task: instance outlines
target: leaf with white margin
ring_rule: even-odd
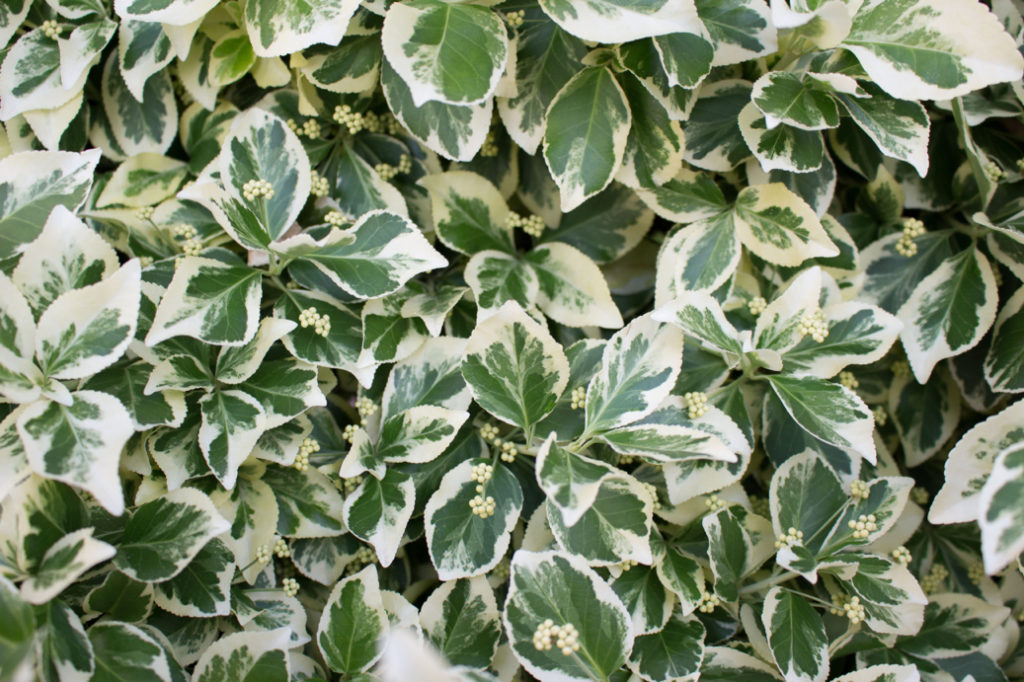
[[[319,248],[302,259],[310,262],[345,291],[359,298],[376,298],[394,292],[415,275],[446,266],[448,261],[432,247],[415,224],[400,215],[377,209],[365,214],[347,231],[334,231],[324,239]]]
[[[462,361],[462,373],[477,403],[497,418],[529,430],[554,408],[568,381],[569,367],[564,351],[547,330],[530,317],[515,302],[507,302],[492,316],[475,328],[468,341]]]
[[[103,70],[102,85],[102,98],[104,110],[117,143],[126,156],[149,152],[161,154],[166,152],[176,137],[178,117],[176,100],[168,71],[164,70],[155,74],[146,81],[141,102],[137,100],[128,88],[121,76],[116,53],[110,53]]]
[[[131,679],[140,682],[171,682],[175,679],[169,666],[169,656],[159,641],[135,625],[114,621],[101,621],[90,627],[87,634],[93,650],[95,659],[96,671],[91,680],[98,682],[115,682],[119,680]]]
[[[743,578],[757,570],[773,554],[772,527],[768,520],[754,514],[739,505],[731,505],[704,516],[701,522],[709,543],[708,555],[714,580],[714,593],[726,602],[735,602],[739,597],[739,588]]]
[[[911,467],[917,466],[940,452],[955,432],[960,421],[962,402],[959,387],[945,366],[940,366],[929,379],[928,384],[920,384],[909,375],[894,377],[889,392],[887,408],[899,435],[906,466]],[[922,418],[927,413],[928,419]]]
[[[231,583],[235,574],[234,554],[222,539],[215,538],[200,549],[196,556],[173,578],[154,584],[154,597],[156,605],[165,611],[181,617],[204,618],[229,615],[231,611]]]
[[[848,503],[849,497],[843,487],[838,475],[821,455],[808,450],[789,458],[778,469],[771,481],[769,499],[774,534],[778,536],[786,534],[791,527],[804,534],[801,545],[813,555],[820,554]]]
[[[0,352],[9,353],[14,361],[21,360],[29,364],[35,348],[36,324],[28,303],[14,283],[4,273],[0,271]],[[0,373],[4,368],[0,367]]]
[[[970,594],[958,593],[945,593],[930,596],[924,615],[924,625],[911,637],[901,638],[898,645],[900,650],[915,657],[933,660],[950,658],[978,651],[989,643],[1010,614],[1009,608],[999,603],[994,603]]]
[[[505,201],[498,189],[488,180],[479,174],[468,171],[449,171],[445,173],[431,175],[421,178],[418,183],[427,189],[430,195],[432,216],[438,237],[446,246],[469,256],[484,250],[494,250],[515,254],[513,231],[506,221],[510,213]]]
[[[548,317],[561,324],[572,327],[593,326],[616,329],[622,326],[623,322],[621,315],[611,296],[604,275],[590,258],[574,247],[562,242],[552,242],[538,247],[526,255],[525,260],[534,270],[539,286],[537,305]]]
[[[545,682],[564,682],[605,679],[622,665],[632,648],[634,638],[629,614],[616,594],[598,574],[577,557],[556,552],[531,552],[520,550],[513,555],[509,590],[502,617],[505,631],[517,659],[530,674]],[[578,635],[579,651],[566,657],[560,649],[541,650],[534,646],[534,632],[548,619],[558,626],[573,625]]]
[[[683,553],[679,549],[667,547],[664,555],[655,567],[659,577],[667,589],[673,593],[680,601],[680,611],[682,615],[688,616],[696,610],[701,601],[705,586],[705,580],[703,568],[698,564],[694,558]]]
[[[311,83],[324,90],[341,93],[360,93],[374,87],[379,81],[380,66],[382,55],[379,34],[361,35],[350,33],[336,48],[305,55],[299,70]]]
[[[295,320],[299,319],[302,311],[312,307],[322,318],[326,317],[330,323],[326,337],[318,333],[315,325],[294,328],[281,342],[289,352],[298,359],[319,366],[348,369],[356,367],[361,349],[362,341],[361,318],[357,313],[327,294],[311,291],[286,290],[274,305],[274,316]]]
[[[259,611],[243,626],[246,631],[255,632],[271,631],[286,628],[290,630],[290,647],[300,647],[312,640],[307,630],[307,616],[305,608],[296,597],[289,597],[277,589],[265,589],[263,590],[245,590],[244,595],[251,600],[251,604]]]
[[[17,421],[26,406],[18,406],[0,422],[0,502],[2,502],[13,489],[32,473],[25,455],[23,446],[16,427]]]
[[[390,418],[382,424],[376,446],[376,456],[387,463],[425,463],[433,460],[446,450],[455,437],[460,427],[469,417],[469,412],[452,410],[432,405],[416,405]]]
[[[607,566],[630,561],[650,565],[654,560],[651,546],[653,502],[651,495],[641,483],[631,476],[624,474],[606,478],[601,482],[595,499],[572,527],[566,523],[559,507],[549,500],[546,506],[549,524],[558,544],[567,552],[586,561],[590,566]]]
[[[265,360],[253,375],[238,387],[257,400],[262,406],[265,413],[264,429],[278,428],[310,408],[324,406],[326,399],[319,384],[317,367],[284,355],[281,359]]]
[[[704,654],[705,627],[697,617],[675,614],[660,631],[636,636],[627,664],[634,673],[644,680],[678,680],[693,679],[699,674],[703,676],[701,671]]]
[[[113,562],[118,569],[130,577],[145,582],[158,582],[172,578],[182,570],[211,539],[228,530],[231,525],[220,514],[208,496],[194,488],[180,488],[137,507],[126,523],[124,533],[119,542]]]
[[[444,582],[431,593],[420,609],[419,622],[425,634],[453,664],[482,668],[488,667],[496,651],[501,632],[500,617],[494,593],[484,576]]]
[[[762,619],[773,657],[788,682],[824,682],[829,675],[829,642],[821,617],[807,601],[797,593],[776,586],[765,595]]]
[[[834,572],[842,579],[851,596],[857,596],[865,610],[865,625],[875,632],[882,634],[912,635],[920,631],[925,612],[925,605],[937,596],[927,597],[908,568],[890,559],[878,556],[845,554],[844,558],[852,558],[854,562],[833,564],[837,570],[830,569],[826,572]],[[851,568],[857,572],[851,578],[849,574]],[[969,598],[965,593],[958,597]]]
[[[778,170],[796,173],[810,173],[820,168],[824,161],[825,146],[822,134],[815,130],[805,130],[782,123],[772,127],[768,126],[770,122],[753,103],[748,103],[739,113],[737,122],[744,140],[750,150],[756,158],[764,172]]]
[[[708,219],[700,219],[696,222],[673,232],[663,244],[658,254],[655,287],[655,305],[660,309],[685,292],[709,293],[717,289],[732,276],[740,260],[742,249],[735,230],[731,212],[722,212]]]
[[[729,682],[736,679],[742,679],[749,682],[772,682],[783,679],[774,665],[769,665],[759,658],[730,647],[723,646],[709,647],[705,647],[705,655],[701,670],[701,677],[708,682]]]
[[[381,399],[382,408],[381,418],[384,423],[391,417],[418,405],[432,405],[456,411],[466,410],[471,403],[472,398],[460,371],[461,360],[466,344],[465,340],[452,337],[444,337],[429,340],[414,354],[395,364],[392,368]]]
[[[545,13],[565,30],[583,40],[613,44],[654,36],[680,32],[695,33],[700,32],[702,27],[692,0],[656,0],[652,2],[638,3],[621,0],[585,0],[581,3],[568,0],[541,0],[540,4]]]
[[[119,25],[118,50],[120,71],[128,88],[139,102],[143,99],[144,84],[150,77],[168,65],[175,57],[172,43],[168,35],[159,23],[130,20],[122,20]]]
[[[979,495],[994,466],[997,456],[1003,451],[1024,440],[1024,401],[1018,401],[973,427],[962,436],[950,451],[945,464],[944,484],[935,497],[929,510],[928,521],[934,524],[966,523],[977,520],[982,512]]]
[[[832,682],[920,682],[921,678],[918,668],[913,665],[881,664],[871,666],[834,678]]]
[[[995,323],[992,341],[984,363],[985,379],[994,391],[1018,393],[1024,391],[1024,346],[1021,339],[1024,328],[1024,287],[1009,298],[1001,307]]]
[[[786,371],[796,374],[830,378],[849,365],[866,365],[881,359],[898,338],[903,325],[897,318],[878,307],[851,301],[827,307],[822,310],[828,329],[828,336],[820,343],[805,335],[797,344],[785,351],[784,364]]]
[[[631,615],[633,633],[638,636],[658,632],[665,628],[675,608],[676,602],[674,593],[667,590],[659,578],[656,569],[646,566],[625,564],[610,584]]]
[[[153,346],[167,339],[180,335],[189,336],[214,345],[240,346],[249,342],[256,333],[259,321],[259,308],[262,295],[262,276],[260,271],[242,265],[228,265],[214,259],[195,257],[185,257],[179,260],[170,284],[162,297],[145,340],[146,345]]]
[[[27,0],[14,1],[0,6],[0,49],[6,48],[10,40],[15,34],[21,26],[30,9],[32,3]]]
[[[926,383],[937,362],[968,350],[980,342],[995,320],[998,306],[998,293],[992,269],[986,257],[977,249],[969,248],[957,255],[946,259],[940,266],[923,279],[896,314],[905,325],[900,336],[910,364],[919,383]]]
[[[32,469],[41,476],[86,489],[110,514],[119,515],[125,510],[118,468],[122,448],[134,431],[131,417],[120,401],[110,395],[96,391],[78,391],[71,394],[72,402],[66,406],[43,399],[26,406],[19,416],[17,426],[26,457]]]
[[[876,451],[873,437],[874,421],[871,411],[859,396],[851,390],[838,384],[811,377],[796,377],[779,374],[769,376],[768,381],[788,412],[798,424],[818,440],[856,454],[874,464],[876,459]]]
[[[431,150],[448,159],[459,161],[471,161],[482,146],[489,130],[494,99],[488,99],[479,105],[459,106],[433,101],[426,102],[420,107],[413,103],[411,91],[386,60],[382,63],[381,84],[389,108],[403,126],[419,141]]]
[[[651,316],[655,320],[668,323],[681,329],[686,335],[696,338],[704,345],[726,356],[727,362],[736,363],[743,352],[739,333],[726,317],[718,301],[707,293],[684,290],[680,296],[655,311]]]
[[[1020,501],[1024,486],[1024,446],[1018,445],[1008,448],[1000,453],[995,460],[990,474],[978,496],[980,512],[978,522],[981,530],[982,548],[986,573],[995,574],[1015,560],[1024,547],[1024,535],[1021,531],[1022,515]]]
[[[622,162],[630,128],[631,116],[625,95],[611,72],[607,68],[589,67],[584,69],[566,83],[554,98],[547,112],[543,145],[544,159],[560,191],[562,211],[570,211],[605,188],[613,179]]]
[[[278,117],[254,107],[234,118],[218,159],[221,180],[231,197],[257,214],[264,233],[257,238],[263,247],[281,239],[292,226],[308,198],[311,184],[309,160],[297,135]],[[270,197],[261,196],[251,200],[245,198],[244,189],[247,183],[261,180],[269,183],[274,191]]]
[[[604,432],[599,438],[621,454],[637,456],[658,463],[675,463],[693,459],[709,459],[728,462],[736,462],[736,454],[716,436],[687,426],[660,424],[646,424],[642,423],[620,427]]]
[[[254,0],[245,4],[245,25],[255,54],[259,57],[273,57],[286,55],[297,52],[318,43],[337,44],[345,34],[351,18],[358,8],[358,0],[332,0],[311,5],[297,0]]]
[[[164,390],[171,390],[185,392],[201,389],[208,391],[215,389],[215,381],[204,361],[191,355],[182,354],[172,356],[153,366],[144,389],[145,394],[149,395]]]
[[[523,493],[517,478],[503,465],[495,463],[491,478],[481,484],[472,478],[473,466],[490,461],[478,458],[463,461],[446,473],[426,504],[424,515],[425,532],[430,556],[441,580],[464,578],[485,573],[497,565],[504,555],[510,543],[510,534],[519,518],[523,503]],[[471,510],[470,501],[479,495],[484,498],[492,497],[495,502],[495,512],[485,517],[478,516]],[[484,488],[483,492],[477,492],[478,484]]]
[[[863,87],[872,95],[868,98],[856,97],[843,93],[836,93],[836,97],[856,124],[874,141],[880,151],[885,155],[911,164],[922,178],[926,175],[929,166],[928,147],[930,120],[924,107],[918,102],[895,98],[871,83],[861,83]]]
[[[86,682],[93,679],[95,668],[95,658],[93,649],[79,617],[72,609],[59,599],[55,599],[35,609],[35,627],[36,679],[46,682]]]
[[[230,530],[221,537],[234,554],[235,562],[247,582],[252,585],[265,567],[257,559],[257,549],[263,546],[273,547],[279,516],[278,505],[273,492],[267,484],[260,479],[252,480],[243,475],[232,490],[216,490],[210,496],[220,513],[230,522]]]
[[[188,167],[184,162],[162,155],[149,152],[136,155],[131,157],[119,165],[95,203],[98,208],[120,205],[138,208],[155,205],[174,196],[176,192],[188,175]]]
[[[371,564],[358,573],[337,583],[327,600],[316,634],[316,641],[326,663],[332,670],[348,674],[368,669],[381,656],[376,643],[389,632],[389,623],[383,607],[376,566]]]
[[[839,127],[839,112],[837,104],[831,95],[831,88],[808,73],[770,72],[755,81],[751,100],[771,124],[782,123],[805,130],[818,130]]]
[[[481,320],[495,313],[506,302],[513,301],[523,308],[532,307],[539,294],[539,283],[537,273],[519,257],[495,250],[475,252],[468,262],[464,271],[465,280],[472,291],[478,306],[478,316]]]
[[[773,53],[778,49],[777,33],[768,6],[760,0],[695,0],[698,15],[714,43],[714,56],[712,67],[738,63]]]
[[[22,598],[33,604],[43,604],[54,598],[75,581],[85,572],[94,566],[113,557],[116,552],[114,547],[93,537],[93,528],[89,527],[67,534],[50,547],[35,568],[29,578],[22,583],[20,589]]]
[[[740,241],[754,254],[774,264],[791,267],[800,265],[809,258],[833,257],[840,254],[839,250],[828,236],[812,208],[802,199],[780,182],[747,187],[738,194],[734,211],[734,220]]]
[[[410,317],[417,318],[423,322],[432,337],[437,337],[442,334],[446,320],[454,308],[465,296],[468,287],[455,285],[443,284],[432,291],[419,294],[412,296],[403,303],[399,313],[404,317]]]
[[[26,33],[7,49],[3,63],[0,67],[0,88],[6,95],[0,109],[0,120],[9,121],[16,116],[38,110],[54,110],[74,100],[84,86],[89,69],[85,68],[65,86],[61,74],[61,62],[58,43],[38,28]]]
[[[404,533],[415,507],[415,484],[410,476],[396,469],[389,469],[381,479],[366,475],[357,489],[346,497],[343,512],[345,522],[351,533],[373,546],[381,566],[386,567],[391,565],[399,548]]]
[[[971,0],[868,0],[857,10],[850,33],[840,45],[853,53],[873,81],[894,97],[917,100],[948,100],[992,84],[1020,79],[1024,64],[1014,41],[987,7]]]
[[[241,383],[253,375],[259,368],[271,346],[298,326],[296,322],[289,320],[270,317],[262,319],[254,337],[246,344],[242,346],[222,348],[217,358],[214,376],[217,381],[232,384]]]
[[[60,295],[71,290],[95,284],[119,268],[119,263],[116,252],[101,236],[87,226],[63,205],[57,204],[50,214],[37,238],[22,248],[22,256],[10,277],[35,313],[40,314]]]
[[[647,91],[661,106],[667,113],[669,120],[684,121],[689,118],[697,98],[697,88],[689,89],[673,84],[674,76],[668,73],[664,64],[664,49],[659,49],[655,39],[648,38],[615,45],[613,49],[618,62],[636,77]],[[690,73],[682,75],[690,79],[697,78],[706,65],[707,52],[710,45],[697,41],[694,45],[696,52]],[[692,46],[685,39],[680,42],[688,48]],[[693,34],[681,34],[685,37],[692,37]],[[672,63],[670,67],[674,69],[678,64]]]
[[[564,522],[570,526],[575,525],[595,501],[603,481],[609,477],[622,475],[620,471],[605,463],[568,450],[554,442],[553,433],[538,450],[535,468],[538,485],[545,493],[549,502],[557,506]]]
[[[218,3],[214,0],[115,0],[114,7],[116,14],[124,19],[132,19],[151,22],[157,22],[174,26],[186,26],[201,19]]]
[[[263,405],[255,398],[241,390],[216,390],[204,396],[200,401],[202,420],[198,435],[200,447],[207,462],[220,483],[229,490],[234,487],[239,467],[248,456],[266,427],[266,419]]]
[[[911,490],[914,486],[914,479],[902,476],[885,476],[872,479],[867,482],[867,496],[860,499],[851,498],[848,507],[840,518],[824,551],[833,551],[837,547],[848,544],[870,544],[880,539],[897,524],[906,506]],[[850,523],[856,524],[861,517],[874,515],[877,529],[868,532],[867,536],[862,538],[854,538]]]
[[[269,464],[261,480],[269,485],[277,500],[278,506],[277,533],[292,538],[317,538],[341,535],[345,530],[342,520],[343,500],[340,492],[324,474],[313,468],[300,471],[294,467]]]
[[[799,330],[799,325],[804,317],[819,309],[819,302],[822,285],[822,275],[820,267],[814,266],[801,272],[787,285],[785,290],[775,298],[759,316],[753,334],[753,344],[755,348],[769,349],[784,354],[799,343],[803,337]]]
[[[223,636],[207,647],[196,663],[192,678],[193,682],[228,682],[253,679],[280,680],[289,679],[289,629],[281,629],[268,632],[237,632]]]
[[[506,29],[498,15],[485,7],[441,2],[437,0],[414,0],[410,2],[392,4],[385,16],[381,39],[385,57],[409,88],[414,105],[419,106],[428,101],[437,101],[457,105],[479,104],[492,96],[504,71],[509,47]]]
[[[631,423],[652,412],[669,393],[677,378],[682,363],[683,347],[683,334],[677,327],[659,324],[652,316],[646,315],[635,319],[610,339],[603,352],[601,369],[589,384],[586,399],[586,434],[593,435]]]
[[[635,248],[651,228],[655,214],[643,204],[632,189],[614,181],[603,191],[569,213],[562,215],[557,227],[550,224],[534,243],[563,242],[578,249],[598,264],[606,264],[617,260]]]
[[[632,188],[657,187],[671,179],[679,172],[683,165],[684,134],[680,123],[672,118],[659,101],[648,90],[644,83],[630,73],[622,73],[617,80],[624,93],[633,119],[645,124],[631,126],[622,162],[615,179]]]

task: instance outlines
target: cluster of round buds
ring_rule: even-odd
[[[494,515],[496,508],[496,502],[494,498],[490,496],[484,497],[478,494],[470,500],[469,505],[473,514],[478,516],[483,519]]]
[[[487,423],[480,427],[480,436],[486,441],[492,441],[498,438],[499,429],[495,424]]]
[[[949,576],[948,569],[943,565],[938,563],[934,563],[927,574],[920,580],[920,584],[923,591],[927,593],[933,593],[939,590]]]
[[[489,130],[478,153],[480,157],[492,158],[497,156],[500,150],[495,142],[495,136],[493,130]]]
[[[140,266],[144,269],[152,265],[153,261],[153,257],[144,255],[139,257]]]
[[[333,120],[339,124],[345,126],[348,130],[349,134],[356,134],[366,127],[365,117],[361,114],[353,111],[349,105],[337,105],[334,110],[333,115]]]
[[[804,336],[809,335],[817,342],[820,343],[826,339],[829,333],[828,326],[820,309],[818,309],[804,315],[797,328],[798,333]]]
[[[361,570],[364,566],[377,563],[377,557],[375,552],[371,547],[364,545],[359,548],[354,557],[346,566],[344,572],[346,576],[354,574]]]
[[[336,210],[331,210],[324,216],[324,222],[335,227],[339,227],[346,223],[346,219],[344,214]]]
[[[857,539],[866,539],[873,532],[878,530],[876,515],[872,514],[869,515],[859,515],[855,521],[851,519],[848,523],[848,527],[853,531],[853,537]]]
[[[506,220],[506,225],[512,229],[521,228],[527,234],[535,238],[539,237],[545,230],[546,226],[542,218],[537,215],[531,215],[527,217],[522,216],[514,212],[510,212]]]
[[[491,572],[491,575],[499,581],[503,581],[509,577],[510,573],[510,563],[508,557],[504,557],[495,567]]]
[[[199,254],[202,248],[202,244],[198,237],[198,233],[195,227],[189,224],[181,223],[174,227],[175,236],[183,240],[180,246],[184,255],[189,256],[195,256]]]
[[[293,597],[299,592],[299,583],[293,578],[284,578],[282,582],[282,588],[286,596]]]
[[[40,26],[40,28],[46,36],[51,39],[56,40],[60,37],[61,32],[61,28],[57,21],[51,19],[43,22]]]
[[[976,561],[970,565],[968,569],[968,579],[975,585],[980,585],[986,574],[983,564],[979,561]]]
[[[346,495],[350,495],[357,489],[364,479],[363,474],[348,478],[342,480],[342,488],[345,494]]]
[[[714,611],[721,603],[721,599],[713,593],[706,590],[703,590],[696,609],[702,613],[708,614]]]
[[[288,558],[291,554],[290,547],[285,539],[280,537],[276,539],[273,550],[274,554],[279,558]]]
[[[386,163],[382,162],[375,165],[374,168],[375,172],[386,182],[390,180],[399,174],[399,170],[396,166],[392,166]]]
[[[573,389],[570,395],[570,405],[571,409],[584,409],[586,402],[586,396],[587,390],[585,386],[580,386]]]
[[[658,493],[657,487],[653,484],[647,481],[641,481],[642,485],[648,493],[652,500],[654,508],[657,509],[661,508],[661,502]]]
[[[802,543],[804,535],[803,531],[799,530],[794,527],[790,527],[787,532],[779,535],[775,543],[775,548],[780,549],[793,546]]]
[[[270,182],[264,179],[252,179],[245,182],[242,189],[243,196],[246,200],[251,201],[261,197],[268,199],[274,196],[274,190]]]
[[[525,19],[525,10],[519,10],[517,11],[510,11],[505,13],[505,18],[508,25],[513,28],[521,27]]]
[[[703,392],[687,392],[684,396],[688,411],[688,418],[692,420],[698,419],[706,414],[709,408],[707,395]]]
[[[626,572],[630,570],[638,564],[637,560],[628,559],[619,564],[620,571]]]
[[[477,483],[476,492],[483,493],[485,484],[493,477],[493,466],[486,463],[479,463],[472,466],[471,473],[471,480]]]
[[[196,228],[192,225],[184,223],[180,223],[175,226],[174,231],[176,237],[184,240],[196,238],[198,234]]]
[[[873,414],[876,425],[883,426],[887,423],[888,419],[888,413],[883,405],[878,405],[872,410]]]
[[[902,545],[891,551],[891,556],[894,561],[904,566],[909,565],[912,559],[911,551]]]
[[[311,306],[299,312],[299,325],[303,328],[313,327],[314,333],[326,338],[329,334],[331,327],[329,316],[319,314],[315,307]]]
[[[900,360],[893,363],[890,368],[895,378],[902,378],[910,375],[911,371],[909,364],[906,360]]]
[[[868,499],[869,494],[869,489],[867,484],[864,480],[857,479],[852,482],[850,486],[850,497],[856,501]]]
[[[402,125],[392,113],[388,112],[380,118],[380,123],[382,127],[389,135],[394,136],[402,135],[405,132]]]
[[[136,212],[136,217],[141,220],[147,221],[151,219],[155,211],[155,208],[151,206],[140,207]]]
[[[308,470],[310,457],[314,453],[320,451],[320,445],[315,439],[306,437],[301,443],[293,466],[300,471]]]
[[[714,512],[726,507],[726,501],[721,499],[717,494],[711,494],[706,498],[705,503],[710,512]]]
[[[909,217],[902,220],[902,233],[895,246],[896,251],[901,255],[908,258],[913,256],[917,253],[918,249],[915,238],[924,234],[926,230],[923,222],[916,218]]]
[[[765,298],[761,296],[755,296],[748,301],[747,306],[752,315],[757,316],[761,314],[766,309],[768,304]]]
[[[561,626],[555,625],[551,619],[546,619],[537,628],[533,636],[533,644],[538,651],[547,651],[553,648],[560,650],[562,654],[568,656],[579,650],[580,646],[578,640],[579,634],[573,624],[567,623]]]
[[[832,600],[834,605],[829,611],[834,615],[838,615],[847,617],[851,624],[857,624],[863,622],[866,617],[866,612],[864,607],[860,602],[860,598],[856,596],[848,598],[844,595],[833,595]]]
[[[619,456],[618,461],[620,465],[630,465],[635,463],[636,459],[635,455],[623,454]]]
[[[342,435],[343,438],[351,444],[354,440],[355,434],[358,427],[354,424],[347,424],[344,428]]]
[[[756,515],[767,518],[771,515],[769,498],[758,496],[750,496],[750,501],[751,509]]]
[[[309,118],[303,124],[301,132],[311,139],[316,139],[320,137],[322,131],[319,121],[314,118]]]
[[[379,406],[366,396],[361,396],[355,402],[355,407],[361,418],[361,423],[365,426],[368,418],[376,414],[379,409]]]
[[[321,197],[326,196],[329,192],[329,183],[326,177],[319,174],[316,170],[311,170],[311,179],[310,194],[314,197]]]
[[[506,463],[510,463],[514,462],[516,457],[519,453],[518,447],[513,443],[506,441],[501,443],[500,448],[500,459]]]
[[[923,506],[929,502],[930,496],[926,488],[919,486],[915,486],[910,493],[911,500],[917,504]]]
[[[407,174],[411,172],[413,167],[411,157],[407,154],[402,153],[400,157],[399,162],[396,167],[398,174]]]
[[[841,371],[838,377],[840,385],[852,390],[859,387],[859,381],[853,373],[849,371]]]
[[[198,256],[202,249],[202,242],[197,238],[192,238],[184,241],[181,245],[182,253],[187,256]]]
[[[987,179],[991,182],[997,182],[1002,179],[1005,175],[1004,171],[993,161],[989,161],[983,169]]]
[[[271,561],[272,555],[270,547],[266,545],[259,545],[255,551],[255,560],[261,564],[267,564]]]

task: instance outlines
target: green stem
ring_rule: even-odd
[[[792,571],[786,571],[782,573],[746,586],[740,589],[739,593],[742,595],[757,592],[766,588],[769,588],[792,579],[800,575]]]

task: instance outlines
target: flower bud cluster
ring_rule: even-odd
[[[688,418],[692,420],[698,419],[706,414],[708,410],[708,400],[707,395],[703,392],[689,392],[684,395],[684,401],[686,402],[688,410]]]
[[[252,179],[245,182],[242,189],[243,197],[249,201],[253,201],[258,198],[262,197],[266,199],[271,199],[274,195],[274,189],[270,182],[264,179]]]
[[[586,396],[587,390],[585,386],[580,386],[573,389],[570,395],[570,407],[573,409],[584,409],[586,402]]]
[[[867,499],[869,495],[869,488],[867,483],[863,480],[857,479],[852,482],[850,486],[850,496],[853,500],[858,501]]]
[[[311,170],[311,181],[310,194],[314,197],[325,197],[329,192],[329,183],[326,177],[319,174],[316,170]]]
[[[293,578],[284,578],[282,582],[282,588],[286,596],[293,597],[297,595],[299,591],[299,583]]]
[[[490,496],[484,497],[478,494],[470,500],[469,505],[473,514],[478,516],[483,519],[494,515],[496,508],[496,502],[494,498]]]
[[[311,306],[301,311],[299,317],[299,323],[302,328],[314,327],[314,333],[325,338],[329,335],[331,327],[329,316],[319,314],[315,307]]]
[[[364,115],[353,111],[349,105],[337,105],[334,110],[332,119],[339,124],[347,128],[348,132],[353,135],[363,130],[366,126],[366,121]]]
[[[827,338],[829,332],[828,327],[820,308],[804,315],[799,324],[797,329],[798,333],[804,336],[810,335],[816,342],[821,343]]]
[[[903,566],[909,565],[912,560],[911,552],[906,547],[902,545],[891,551],[891,555],[892,559]]]
[[[803,530],[799,530],[794,527],[790,527],[787,532],[779,535],[775,543],[775,549],[780,549],[796,545],[801,544],[804,536]]]
[[[539,238],[546,228],[546,225],[541,217],[537,215],[522,216],[514,212],[510,212],[506,220],[506,225],[512,229],[521,228],[523,232],[532,237]]]
[[[721,599],[713,593],[707,590],[703,590],[697,605],[697,610],[706,614],[712,613],[721,603]]]
[[[914,241],[915,238],[924,234],[926,230],[923,222],[916,218],[906,218],[902,221],[903,229],[902,233],[895,246],[896,251],[901,255],[908,258],[913,256],[917,253],[918,249],[917,245]]]
[[[533,643],[536,649],[540,651],[552,650],[552,645],[564,655],[568,656],[579,650],[579,633],[571,622],[560,626],[555,625],[551,619],[546,619],[537,628],[533,636]]]
[[[747,306],[752,315],[757,316],[761,314],[766,309],[768,304],[765,298],[761,296],[755,296],[748,301]]]
[[[832,600],[834,605],[829,611],[834,615],[838,615],[847,617],[852,625],[858,624],[864,621],[866,617],[866,612],[858,596],[848,597],[845,595],[833,595]]]
[[[848,523],[848,527],[853,531],[853,537],[857,539],[867,539],[871,533],[878,530],[876,515],[872,514],[868,515],[861,515],[855,520],[851,519]]]
[[[310,457],[314,453],[320,451],[320,444],[315,439],[307,437],[300,443],[299,451],[293,466],[300,471],[308,470]]]

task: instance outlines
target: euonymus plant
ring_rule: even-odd
[[[468,0],[113,0],[3,0],[0,4],[0,659],[0,680],[607,680],[983,682],[1024,678],[1024,574],[1024,135],[1024,23],[1021,0]]]

